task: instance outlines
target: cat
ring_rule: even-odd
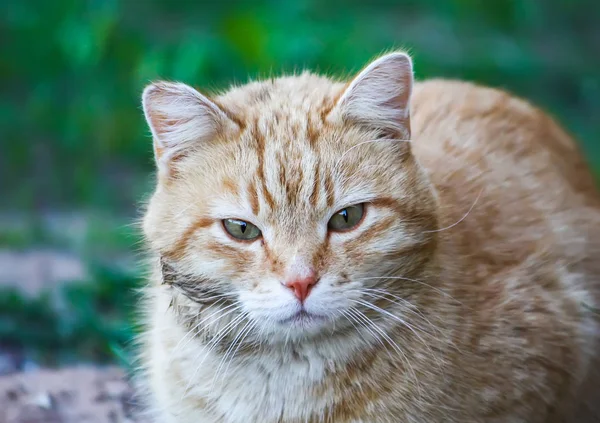
[[[152,270],[142,306],[146,323],[141,346],[141,376],[148,391],[148,411],[159,423],[235,423],[514,422],[543,423],[600,421],[596,405],[600,382],[594,373],[599,354],[600,200],[590,172],[571,137],[537,107],[502,91],[465,82],[434,79],[414,84],[412,60],[403,52],[392,52],[376,58],[350,81],[337,81],[310,73],[251,82],[210,98],[181,83],[155,82],[143,91],[143,110],[152,134],[157,171],[156,190],[149,201],[143,222]]]

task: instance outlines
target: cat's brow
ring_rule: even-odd
[[[202,216],[194,221],[184,232],[175,243],[175,244],[167,254],[170,257],[177,258],[181,258],[184,254],[192,237],[197,230],[201,228],[206,228],[213,224],[214,220],[208,217]]]
[[[395,142],[412,143],[411,139],[405,139],[383,138],[375,139],[360,142],[356,144],[345,150],[337,161],[334,167],[337,170],[345,157],[349,152],[361,146],[372,143],[381,142]]]
[[[247,192],[249,201],[250,203],[253,214],[257,216],[259,214],[260,210],[260,202],[255,182],[252,179],[248,184]]]

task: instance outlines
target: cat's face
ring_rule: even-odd
[[[403,55],[387,56],[370,66],[348,86],[308,74],[240,87],[212,101],[182,85],[157,84],[145,91],[145,111],[154,135],[160,182],[146,215],[145,231],[153,248],[189,281],[187,289],[212,302],[231,300],[254,324],[253,329],[267,337],[303,337],[353,325],[353,310],[363,309],[385,291],[395,295],[402,294],[406,280],[390,279],[386,276],[414,277],[431,253],[436,223],[435,205],[426,179],[410,152],[408,111],[411,77],[410,61]]]

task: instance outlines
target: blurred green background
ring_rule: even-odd
[[[462,78],[504,88],[532,100],[557,117],[578,138],[593,168],[600,171],[600,127],[594,118],[600,114],[600,13],[597,0],[441,0],[353,1],[296,0],[214,1],[125,0],[53,1],[3,0],[0,4],[0,340],[0,353],[19,357],[20,362],[53,363],[69,360],[107,361],[126,359],[126,348],[134,332],[130,311],[136,298],[131,289],[140,283],[141,268],[135,263],[140,238],[133,224],[139,203],[151,187],[153,163],[150,140],[140,107],[140,93],[147,82],[160,78],[180,80],[211,91],[251,77],[291,71],[306,67],[335,75],[350,74],[384,49],[405,48],[413,54],[417,79],[438,76]]]

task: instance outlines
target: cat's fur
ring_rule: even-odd
[[[342,84],[310,73],[250,83],[209,99],[184,84],[158,83],[148,86],[143,95],[144,111],[154,138],[159,181],[143,222],[154,263],[144,308],[148,320],[142,351],[144,374],[149,390],[149,409],[158,423],[449,422],[596,422],[594,362],[598,358],[600,262],[600,201],[588,169],[572,140],[553,120],[532,106],[503,92],[460,82],[434,80],[413,85],[411,60],[400,52],[379,57],[351,81]],[[287,279],[304,275],[311,269],[321,278],[305,302],[306,311],[329,317],[281,322],[300,310],[300,303],[283,283]],[[365,220],[351,232],[327,233],[327,221],[339,208],[366,202]],[[233,217],[255,223],[264,235],[254,242],[237,242],[225,233],[220,220]]]

